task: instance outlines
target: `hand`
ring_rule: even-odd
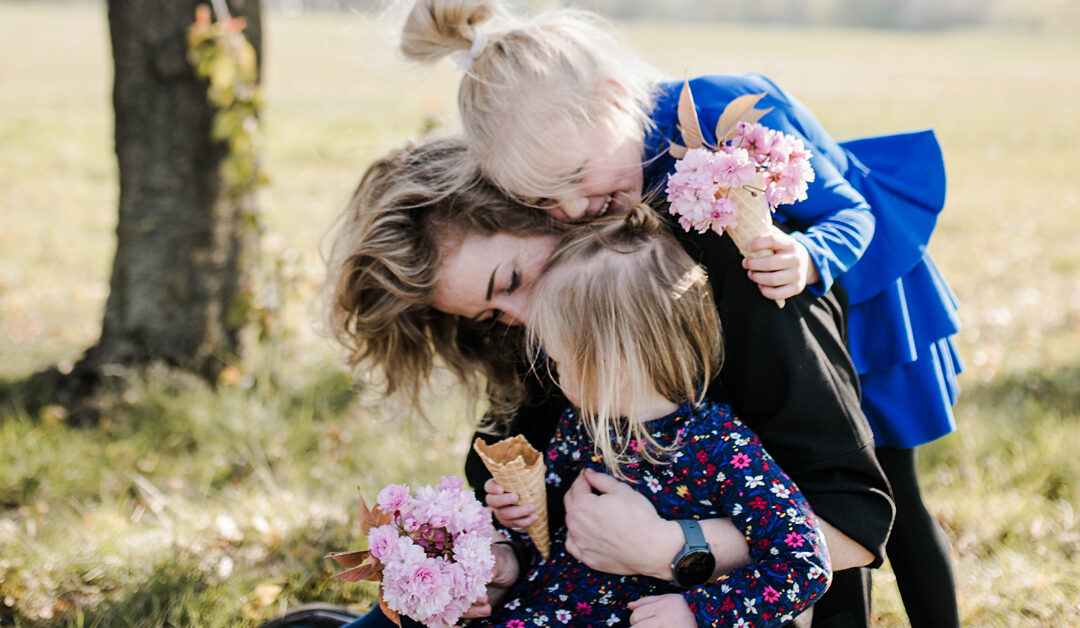
[[[534,513],[535,507],[531,504],[518,505],[518,496],[514,493],[506,493],[493,479],[489,479],[483,486],[486,493],[485,502],[492,510],[498,522],[504,526],[519,531],[523,530],[537,521],[537,517]]]
[[[772,233],[757,237],[750,245],[751,254],[761,251],[772,251],[767,256],[743,258],[742,266],[749,271],[749,278],[757,284],[763,296],[773,300],[792,298],[802,292],[806,286],[820,281],[818,270],[805,247],[796,239],[774,227]]]
[[[632,610],[630,625],[642,628],[697,628],[696,619],[683,596],[676,594],[643,597],[628,604],[628,608]]]
[[[678,523],[661,519],[646,497],[612,476],[587,469],[574,480],[565,497],[567,534],[566,547],[572,556],[591,568],[604,572],[622,575],[642,574],[669,581],[672,577],[670,563],[682,547],[684,538]]]
[[[494,606],[498,605],[504,596],[517,581],[520,574],[521,567],[518,563],[517,557],[512,548],[506,542],[495,542],[492,547],[496,562],[494,575],[492,580],[488,585],[487,594],[475,601],[470,608],[462,617],[467,618],[485,617],[490,615]]]

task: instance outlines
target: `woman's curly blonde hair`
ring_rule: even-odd
[[[493,418],[508,417],[523,400],[522,373],[527,366],[521,330],[490,322],[480,323],[436,310],[432,303],[440,254],[454,250],[467,235],[508,233],[523,236],[560,233],[560,225],[539,211],[518,206],[486,181],[468,159],[463,141],[458,138],[443,138],[414,143],[393,151],[369,166],[340,218],[326,258],[328,272],[324,289],[325,324],[331,335],[346,349],[345,362],[354,369],[377,369],[385,380],[385,395],[402,394],[422,413],[420,394],[439,361],[451,370],[474,396],[485,385]]]

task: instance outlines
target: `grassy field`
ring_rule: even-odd
[[[0,626],[248,626],[305,600],[328,600],[366,606],[372,591],[326,580],[332,568],[322,554],[357,546],[356,486],[369,496],[389,481],[421,482],[459,471],[470,432],[466,401],[451,394],[433,399],[435,429],[409,418],[337,367],[333,348],[311,331],[312,298],[321,274],[318,241],[370,159],[416,133],[428,119],[454,122],[455,75],[444,65],[431,70],[406,67],[393,56],[389,26],[353,15],[315,15],[291,20],[271,13],[265,22],[269,185],[262,194],[267,255],[276,265],[286,304],[275,313],[279,331],[212,390],[196,380],[157,369],[134,377],[131,389],[106,399],[98,429],[67,428],[62,407],[50,406],[34,416],[11,404],[0,408]],[[645,56],[675,78],[707,72],[763,71],[805,101],[837,138],[934,125],[944,146],[950,174],[949,204],[930,248],[964,304],[960,346],[967,365],[957,415],[960,431],[922,449],[923,488],[953,547],[965,626],[1080,626],[1080,530],[1077,480],[1080,469],[1080,162],[1074,148],[1080,137],[1080,41],[970,32],[908,33],[630,25],[626,34]],[[112,146],[110,49],[103,7],[0,4],[0,326],[0,380],[15,381],[49,364],[69,364],[96,339],[108,287],[117,203],[116,166]],[[874,605],[877,626],[906,625],[890,571],[877,571]]]

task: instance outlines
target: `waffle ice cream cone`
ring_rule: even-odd
[[[503,491],[516,493],[521,504],[533,504],[537,521],[525,530],[542,556],[547,559],[550,553],[550,538],[548,522],[545,477],[546,469],[542,454],[531,446],[523,436],[519,435],[489,445],[479,438],[474,441],[474,448]]]
[[[732,190],[729,196],[736,204],[738,211],[736,224],[725,228],[724,231],[729,234],[740,252],[745,257],[764,257],[774,253],[770,248],[751,252],[749,248],[752,241],[758,237],[770,233],[772,225],[772,212],[763,193],[753,193],[745,188],[738,188]],[[786,302],[783,298],[776,300],[778,307],[783,308]]]

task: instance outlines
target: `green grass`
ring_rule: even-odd
[[[229,626],[254,623],[301,601],[328,600],[366,606],[372,590],[329,582],[326,552],[357,546],[356,486],[369,496],[389,481],[423,482],[460,470],[470,432],[466,403],[454,395],[432,399],[434,430],[338,370],[333,349],[311,331],[312,300],[321,272],[318,241],[369,160],[419,130],[426,118],[454,120],[455,75],[443,65],[429,71],[399,63],[389,47],[390,26],[353,15],[313,15],[291,20],[270,13],[266,20],[267,166],[273,182],[262,193],[267,253],[281,263],[287,304],[275,314],[279,331],[215,389],[183,375],[156,370],[132,375],[132,387],[103,398],[98,429],[70,429],[60,407],[49,406],[34,416],[10,400],[0,410],[0,626]],[[930,248],[964,304],[959,344],[968,367],[957,415],[960,431],[920,450],[925,495],[953,545],[964,624],[974,626],[1080,626],[1080,526],[1077,521],[1080,436],[1080,179],[1073,147],[1080,138],[1080,42],[976,32],[926,34],[735,27],[630,26],[627,35],[646,57],[675,78],[713,71],[764,71],[805,102],[838,138],[934,125],[944,145],[950,174],[949,204]],[[111,63],[104,9],[95,5],[0,4],[0,271],[0,380],[15,381],[46,365],[69,364],[97,338],[115,239],[117,189],[110,100]],[[888,568],[877,571],[874,606],[878,626],[906,624]]]

